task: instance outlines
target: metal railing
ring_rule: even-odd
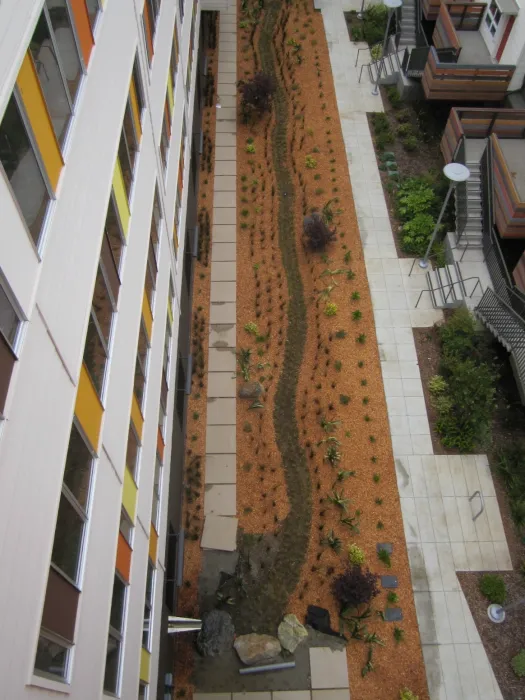
[[[476,275],[465,279],[459,279],[446,284],[441,283],[440,285],[434,288],[421,290],[420,294],[416,303],[415,308],[417,308],[422,296],[425,292],[429,292],[432,296],[432,292],[440,291],[444,299],[443,304],[447,303],[454,286],[459,284],[465,294],[468,298],[472,298],[473,295],[478,286],[479,286],[483,294],[483,292],[480,280]],[[471,293],[467,295],[464,283],[472,280],[476,280],[476,282]],[[448,289],[446,296],[442,294],[447,287]]]

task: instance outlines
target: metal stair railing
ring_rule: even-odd
[[[521,383],[525,387],[525,319],[520,313],[490,288],[487,288],[475,310],[476,315],[483,321],[512,354],[515,360]],[[518,302],[521,307],[525,302],[520,296]],[[507,290],[512,297],[515,293],[511,290]]]
[[[370,79],[373,83],[378,78],[373,73],[373,68],[381,76],[386,77],[384,70],[385,63],[388,62],[393,73],[397,72],[401,70],[401,65],[398,54],[404,54],[405,50],[396,50],[385,54],[383,57],[379,58],[362,65],[360,70],[358,82],[360,83],[361,81],[363,69],[366,68],[369,74]],[[395,67],[392,57],[394,57],[397,65]]]
[[[476,283],[470,295],[466,294],[464,295],[471,299],[478,285],[483,292],[479,277],[473,276],[465,279],[461,278],[446,284],[441,283],[441,284],[431,289],[422,289],[416,303],[415,308],[417,308],[423,294],[426,292],[432,293],[440,290],[444,299],[444,303],[446,304],[450,294],[455,285],[460,285],[465,291],[464,283],[472,280],[476,280]],[[446,297],[443,293],[447,287],[448,291]]]

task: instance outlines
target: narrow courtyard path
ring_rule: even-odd
[[[398,259],[367,119],[366,112],[383,111],[381,96],[373,97],[365,69],[362,82],[358,83],[360,66],[369,59],[365,50],[356,68],[357,49],[365,44],[353,44],[349,38],[342,10],[352,9],[340,0],[319,0],[329,49],[339,111],[372,299],[406,537],[411,569],[412,581],[431,700],[497,700],[502,697],[455,571],[509,570],[512,566],[486,455],[452,456],[434,456],[412,328],[431,326],[443,317],[441,311],[433,309],[426,294],[417,310],[415,305],[421,290],[426,288],[425,276],[416,265],[411,276],[412,259]],[[472,519],[477,502],[470,503],[469,498],[477,489],[484,495],[485,511],[476,521]]]

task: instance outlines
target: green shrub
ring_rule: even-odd
[[[498,451],[496,455],[496,468],[504,484],[510,500],[511,515],[516,525],[520,528],[525,527],[525,502],[524,498],[525,490],[525,444],[521,442],[511,442],[503,448]],[[522,571],[525,576],[525,562],[522,567]]]
[[[317,167],[317,160],[310,155],[307,155],[305,159],[305,164],[307,169],[313,169]]]
[[[388,18],[388,9],[381,3],[379,4],[372,4],[365,10],[363,20],[363,39],[371,46],[383,41],[385,31]]]
[[[385,150],[386,147],[394,143],[394,137],[392,131],[386,131],[388,132],[383,132],[376,136],[376,145],[378,150],[381,151]]]
[[[435,224],[433,217],[427,213],[420,213],[403,225],[402,229],[401,246],[404,252],[411,254],[420,256],[424,254],[430,240]]]
[[[399,123],[408,123],[410,120],[411,114],[409,109],[407,108],[403,108],[405,109],[400,109],[395,115],[396,118]]]
[[[358,565],[362,565],[365,561],[365,555],[363,551],[357,544],[353,543],[348,546],[348,558],[351,564]]]
[[[455,357],[459,359],[465,359],[472,358],[473,354],[481,360],[479,346],[482,339],[481,334],[476,331],[476,322],[473,316],[467,308],[459,308],[452,314],[447,323],[438,328],[438,333],[441,344],[442,353],[448,357]]]
[[[423,214],[430,213],[435,208],[436,202],[436,196],[431,186],[422,178],[406,178],[401,183],[398,189],[397,196],[397,213],[402,222],[408,221],[418,214]]]
[[[488,599],[490,603],[502,605],[505,603],[506,597],[506,588],[504,580],[501,576],[494,574],[484,574],[479,581],[479,591]]]
[[[428,387],[430,392],[432,396],[438,396],[443,394],[447,390],[448,386],[446,380],[440,375],[435,375],[429,380]]]
[[[511,662],[511,666],[515,674],[520,678],[525,677],[525,649],[522,649],[519,653],[512,658]]]
[[[403,146],[406,151],[411,152],[415,151],[418,147],[418,142],[419,144],[417,137],[414,135],[410,135],[412,136],[407,136],[403,141]]]
[[[400,690],[400,700],[419,700],[419,696],[415,695],[412,691],[407,688]]]
[[[364,35],[362,26],[353,26],[351,30],[351,37],[352,41],[357,42],[363,41]]]
[[[398,126],[396,132],[398,136],[402,138],[411,136],[415,133],[414,132],[412,125],[408,123],[403,123]]]
[[[395,109],[399,108],[402,103],[402,100],[396,87],[392,86],[386,88],[387,98],[392,107]]]
[[[390,124],[387,116],[382,112],[376,112],[371,114],[371,119],[375,134],[377,134],[391,130],[390,129]]]
[[[328,302],[324,310],[324,314],[329,317],[331,316],[335,316],[337,313],[338,308],[336,304],[332,302]]]

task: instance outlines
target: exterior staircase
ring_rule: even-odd
[[[407,47],[415,47],[416,43],[417,21],[415,0],[403,0],[403,4],[401,8],[398,31],[400,32],[400,36],[398,44],[398,49],[404,49]]]
[[[487,288],[480,302],[473,311],[479,319],[496,337],[510,353],[522,400],[525,400],[525,320],[523,316],[523,310],[525,306],[525,299],[509,289],[503,290],[505,299],[490,288]]]
[[[370,82],[374,84],[377,80],[378,72],[381,71],[381,75],[379,83],[383,85],[391,85],[396,84],[401,67],[402,54],[404,53],[404,49],[397,51],[396,50],[387,52],[383,59],[374,60],[365,65],[369,76]]]
[[[475,276],[464,278],[459,263],[455,261],[453,263],[427,271],[426,276],[428,289],[434,308],[451,309],[464,305],[471,308],[482,298],[483,291],[479,277]]]
[[[457,241],[458,247],[462,247],[466,245],[470,247],[481,247],[483,238],[483,218],[482,187],[480,165],[480,161],[467,161],[466,164],[470,171],[471,175],[469,179],[466,183],[458,185],[455,191],[456,209],[456,231],[458,232]]]

